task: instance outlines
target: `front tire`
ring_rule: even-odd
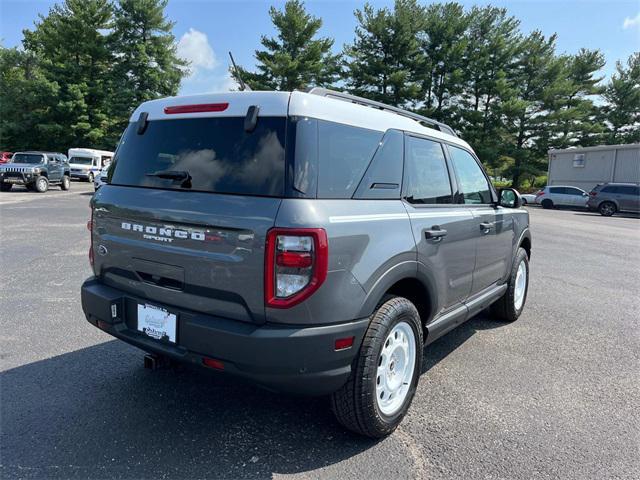
[[[47,178],[43,176],[41,176],[36,179],[35,184],[35,190],[40,193],[43,193],[47,191],[49,186],[49,183]]]
[[[351,376],[345,385],[331,396],[332,409],[338,420],[344,427],[359,434],[374,438],[380,438],[390,434],[396,429],[409,409],[417,387],[422,364],[423,333],[420,317],[414,305],[407,298],[395,297],[383,303],[373,315],[358,355],[354,361]]]
[[[509,322],[512,322],[518,319],[524,308],[528,291],[529,281],[529,262],[527,254],[523,248],[519,248],[516,255],[511,271],[508,283],[508,288],[502,297],[491,306],[491,314],[501,320]]]
[[[604,216],[611,216],[615,214],[617,210],[616,205],[612,202],[605,201],[600,204],[598,208],[599,213]]]
[[[88,181],[91,183],[95,182],[94,181],[94,175],[91,171],[88,175]]]
[[[64,175],[61,182],[60,186],[62,191],[68,191],[70,188],[70,178],[68,175]]]
[[[554,206],[553,201],[549,199],[546,199],[541,202],[542,208],[547,209],[552,209]]]

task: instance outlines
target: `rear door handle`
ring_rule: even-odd
[[[483,222],[481,223],[480,224],[480,228],[484,234],[485,234],[489,233],[492,228],[493,228],[495,224],[493,223],[487,222]]]
[[[435,226],[430,229],[425,229],[424,231],[425,237],[427,240],[431,240],[440,241],[441,239],[447,235],[447,231],[443,229],[442,230],[439,226]]]

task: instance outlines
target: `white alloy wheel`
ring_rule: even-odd
[[[523,259],[518,266],[518,269],[516,275],[514,293],[514,306],[516,310],[520,310],[522,308],[525,296],[527,285],[527,267],[526,263]]]
[[[392,416],[401,410],[411,386],[416,363],[416,344],[414,331],[407,322],[402,321],[395,325],[385,340],[378,362],[376,381],[376,399],[379,410],[386,416]]]

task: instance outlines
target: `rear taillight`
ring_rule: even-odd
[[[93,267],[94,263],[94,259],[93,238],[93,208],[91,208],[91,214],[90,219],[87,223],[87,229],[89,230],[90,236],[90,240],[89,259],[91,267]]]
[[[266,243],[265,268],[265,302],[268,307],[279,308],[287,308],[297,304],[306,299],[317,290],[326,278],[328,266],[328,244],[325,229],[314,228],[304,229],[273,228],[268,232]]]
[[[591,191],[590,193],[589,191],[589,196],[593,197],[597,196],[597,192],[595,191]]]
[[[540,192],[539,190],[536,194],[536,197],[539,197],[544,195],[544,191],[542,189]]]

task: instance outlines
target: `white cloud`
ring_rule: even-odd
[[[626,29],[640,27],[640,12],[634,17],[626,17],[623,23],[623,29]]]
[[[217,60],[213,49],[209,43],[208,38],[206,34],[197,30],[190,28],[180,39],[177,46],[177,53],[179,57],[189,62],[189,70],[191,76],[196,76],[200,70],[213,70],[217,65]]]

